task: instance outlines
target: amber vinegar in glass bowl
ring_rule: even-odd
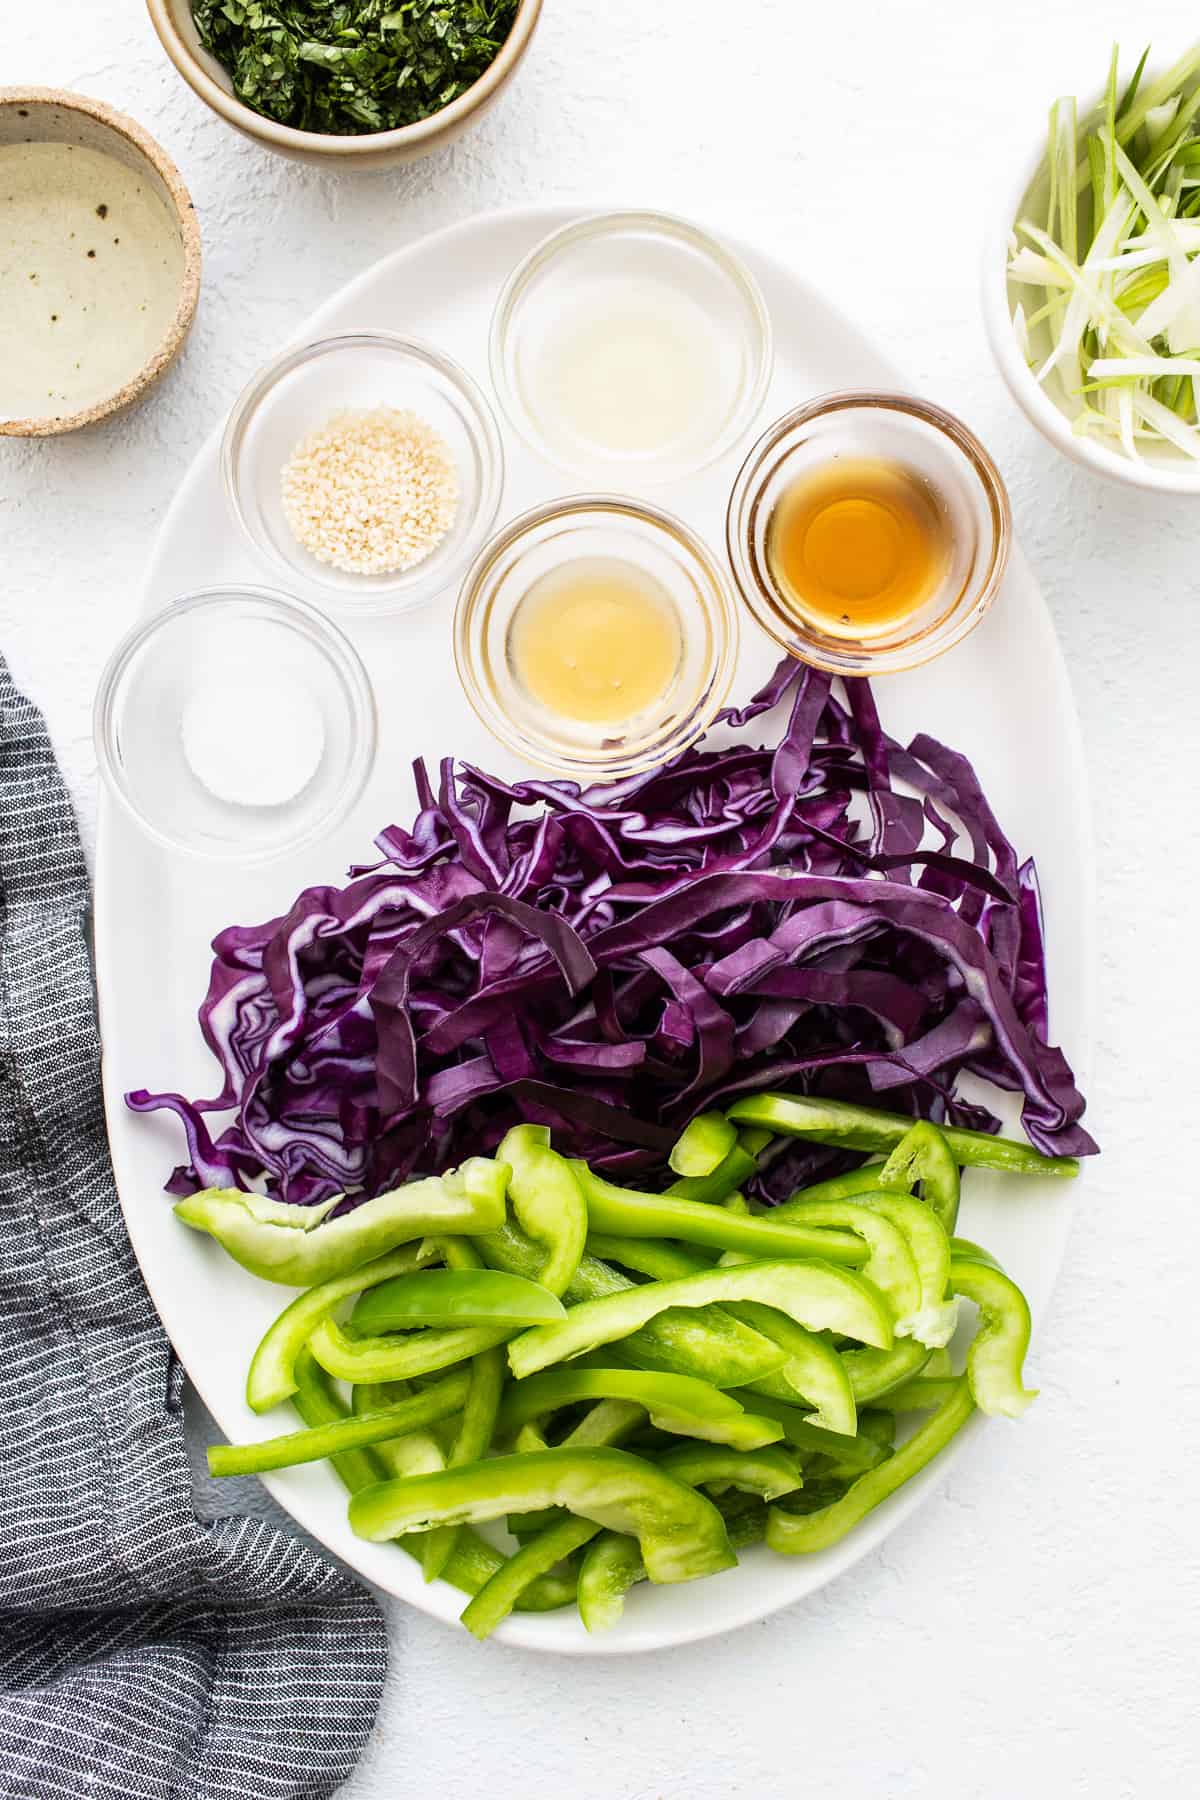
[[[792,656],[840,674],[894,672],[919,665],[958,643],[984,615],[999,587],[1010,550],[1011,516],[1004,484],[985,449],[961,421],[927,402],[902,395],[851,392],[826,396],[791,412],[766,431],[749,454],[735,483],[727,516],[727,546],[739,592],[761,626]]]

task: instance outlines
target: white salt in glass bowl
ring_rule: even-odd
[[[244,865],[290,854],[334,830],[360,797],[374,762],[377,738],[376,704],[368,675],[353,645],[315,607],[267,589],[242,586],[206,589],[176,600],[135,627],[115,649],[101,680],[94,707],[95,746],[101,775],[118,801],[146,833],[170,849]]]
[[[333,603],[359,614],[399,612],[449,589],[489,535],[499,507],[504,481],[503,447],[495,414],[479,385],[452,359],[430,345],[385,331],[346,334],[311,342],[282,354],[250,382],[232,409],[220,453],[223,480],[233,512],[252,545],[274,572],[323,604]],[[457,471],[458,499],[454,524],[428,555],[409,569],[377,575],[347,572],[320,561],[298,542],[283,510],[282,471],[302,440],[341,412],[372,412],[384,407],[413,413],[430,425],[445,442]]]

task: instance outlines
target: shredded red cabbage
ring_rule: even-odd
[[[1088,1155],[1096,1146],[1079,1122],[1085,1106],[1063,1054],[1048,1044],[1045,966],[1035,869],[1017,859],[965,758],[921,734],[906,749],[883,733],[868,683],[852,682],[844,705],[824,675],[789,659],[745,708],[722,715],[736,741],[690,751],[653,773],[597,790],[549,779],[507,784],[471,766],[444,761],[436,793],[423,763],[415,767],[420,810],[411,831],[390,825],[377,840],[383,862],[351,873],[349,886],[307,888],[283,918],[221,932],[199,1024],[224,1078],[214,1098],[131,1092],[134,1110],[172,1109],[186,1130],[189,1162],[173,1173],[168,1191],[259,1183],[286,1200],[306,1203],[347,1189],[370,1194],[488,1149],[521,1117],[551,1124],[561,1146],[613,1174],[652,1176],[691,1114],[742,1091],[782,1085],[994,1130],[998,1121],[956,1091],[963,1071],[1022,1094],[1027,1136],[1047,1154]],[[792,1145],[762,1178],[768,1198],[837,1165],[839,1153]],[[748,726],[787,701],[791,713],[773,748],[744,742]],[[205,1115],[234,1115],[214,1139]]]

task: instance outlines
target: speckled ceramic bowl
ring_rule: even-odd
[[[369,169],[410,162],[452,143],[486,111],[512,76],[530,42],[542,8],[542,0],[521,0],[509,37],[487,70],[465,93],[436,113],[400,129],[357,135],[324,134],[282,125],[258,113],[235,97],[227,71],[200,44],[193,20],[191,0],[146,0],[150,17],[164,49],[181,76],[201,99],[242,134],[284,157],[328,168]]]
[[[200,292],[201,238],[192,202],[174,163],[135,121],[92,99],[50,88],[0,88],[0,170],[6,203],[0,211],[0,436],[42,436],[68,432],[106,418],[144,395],[174,360],[191,326]]]

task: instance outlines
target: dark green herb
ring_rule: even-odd
[[[327,0],[191,0],[200,41],[228,71],[238,98],[261,115],[303,130],[344,136],[403,127],[437,112],[465,92],[488,69],[510,32],[519,0]]]

